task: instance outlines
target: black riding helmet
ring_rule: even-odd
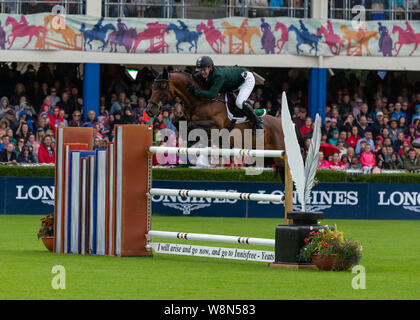
[[[205,68],[209,67],[214,66],[213,60],[208,56],[203,56],[199,58],[198,57],[196,64],[196,70],[199,71]]]

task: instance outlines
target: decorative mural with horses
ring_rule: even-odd
[[[420,56],[420,21],[368,21],[354,29],[352,21],[325,19],[259,18],[245,18],[239,17],[216,19],[196,20],[137,18],[104,18],[96,19],[82,15],[55,16],[48,13],[29,15],[0,15],[0,50],[28,49],[45,50],[68,50],[135,53],[175,53],[186,54],[190,53],[209,54],[284,54],[324,56]],[[55,22],[58,18],[60,23]]]

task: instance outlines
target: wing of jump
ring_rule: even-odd
[[[287,151],[287,157],[288,163],[290,168],[293,181],[295,185],[299,200],[302,205],[302,211],[306,211],[306,205],[304,196],[305,190],[305,184],[304,165],[302,156],[300,150],[294,124],[292,121],[289,111],[286,94],[287,93],[283,92],[282,99],[281,113],[282,125],[284,134],[285,144],[285,148]]]
[[[305,167],[305,193],[304,197],[305,203],[308,202],[310,193],[312,188],[316,173],[317,169],[318,160],[319,152],[321,137],[321,118],[318,113],[315,120],[313,133],[306,160]]]

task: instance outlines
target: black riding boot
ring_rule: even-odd
[[[243,111],[245,115],[254,125],[256,129],[264,129],[264,122],[260,117],[256,115],[253,108],[249,102],[248,101],[244,101],[243,104]]]

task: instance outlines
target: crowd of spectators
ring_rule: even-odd
[[[37,71],[30,65],[22,72],[17,71],[17,64],[3,64],[0,68],[0,139],[0,162],[15,163],[54,163],[55,138],[57,127],[73,126],[92,127],[94,132],[94,147],[100,148],[113,139],[113,129],[116,124],[135,124],[142,123],[153,125],[156,139],[162,129],[176,132],[179,121],[183,119],[182,102],[178,97],[172,104],[165,105],[161,114],[153,120],[146,114],[145,109],[152,90],[153,74],[148,68],[141,69],[136,80],[130,78],[123,67],[115,67],[116,71],[111,75],[102,77],[99,114],[92,110],[83,116],[82,82],[75,71],[71,73],[64,65],[42,64]],[[329,80],[325,122],[322,126],[322,147],[319,159],[319,169],[332,169],[336,170],[361,169],[366,173],[386,169],[405,169],[411,171],[420,169],[420,156],[413,147],[413,142],[420,137],[420,90],[408,82],[405,73],[398,77],[390,72],[383,80],[374,72],[370,72],[363,86],[353,75],[347,76],[342,71]],[[281,91],[287,91],[292,119],[309,146],[314,123],[308,114],[307,91],[307,79],[301,70],[296,77],[279,80],[273,76],[265,86],[257,86],[249,97],[255,108],[265,108],[270,115],[279,117],[281,109]]]

